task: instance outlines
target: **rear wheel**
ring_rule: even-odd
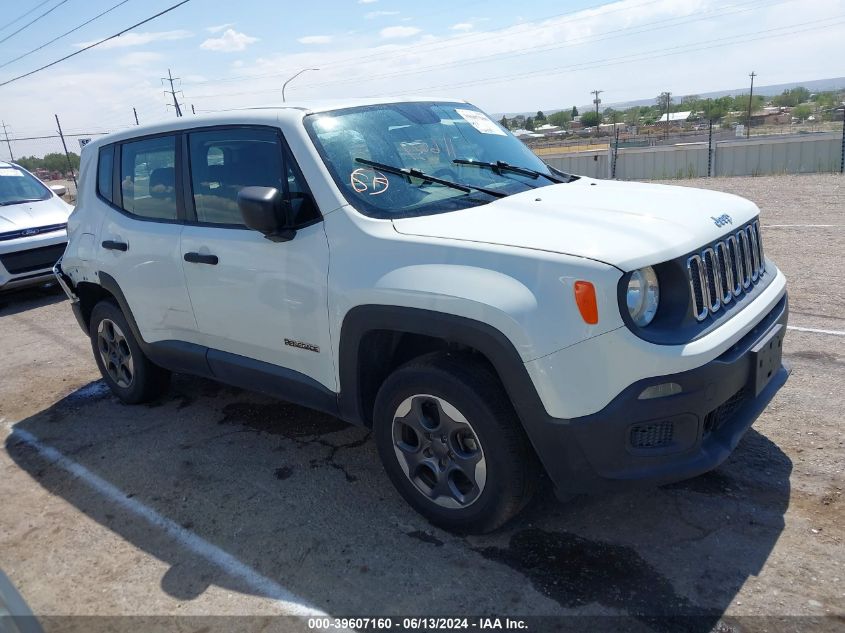
[[[171,373],[152,363],[142,351],[121,310],[115,303],[109,300],[105,300],[98,303],[92,311],[89,332],[95,359],[105,381],[114,393],[123,401],[129,404],[147,402],[155,399],[166,391]]]
[[[435,525],[463,533],[492,531],[517,514],[532,497],[539,475],[539,466],[519,421],[498,379],[488,366],[468,356],[440,354],[421,358],[402,367],[388,377],[380,390],[375,404],[374,431],[382,462],[393,483],[408,503]]]

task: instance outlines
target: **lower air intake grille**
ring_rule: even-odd
[[[51,269],[58,260],[63,254],[66,247],[65,243],[55,245],[26,250],[5,254],[0,257],[0,261],[9,273],[14,274],[21,274],[46,269]]]
[[[666,447],[672,444],[674,432],[674,424],[668,421],[635,425],[631,428],[629,441],[632,448],[642,449],[661,448]]]
[[[731,421],[739,409],[744,404],[747,394],[747,388],[743,388],[735,394],[720,406],[711,412],[705,417],[704,426],[704,433],[705,437],[712,432],[717,430],[723,425]]]

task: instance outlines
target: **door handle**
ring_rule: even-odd
[[[102,246],[104,249],[121,251],[124,252],[128,250],[128,244],[124,242],[120,242],[112,240],[106,240],[102,242]]]
[[[207,254],[203,254],[196,252],[189,252],[184,254],[184,261],[192,263],[198,263],[212,265],[217,265],[220,259],[215,255]]]

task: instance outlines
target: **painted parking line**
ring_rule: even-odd
[[[845,228],[845,224],[766,224],[763,229],[774,228]]]
[[[838,336],[845,336],[845,331],[841,331],[821,329],[810,328],[795,326],[787,326],[787,329],[792,330],[804,332],[822,334]]]
[[[77,478],[109,501],[150,524],[193,553],[209,562],[227,574],[241,581],[257,594],[275,600],[283,614],[304,617],[329,617],[326,613],[312,606],[308,602],[239,560],[224,550],[209,542],[133,498],[127,498],[126,493],[40,440],[25,430],[13,428],[10,438],[24,443],[35,450],[41,457]]]

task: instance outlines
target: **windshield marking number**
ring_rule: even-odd
[[[369,196],[375,196],[384,193],[389,187],[389,181],[385,174],[370,168],[357,168],[351,174],[350,179],[353,190],[357,193],[362,193],[369,192]]]

